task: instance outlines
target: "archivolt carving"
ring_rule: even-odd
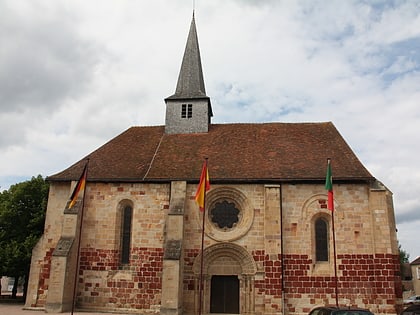
[[[210,270],[212,266],[215,262],[225,260],[233,262],[239,267],[236,271],[236,274],[249,275],[254,275],[257,271],[257,267],[255,262],[253,258],[248,251],[244,248],[238,245],[231,243],[219,243],[209,247],[204,250],[203,263],[203,274],[207,275],[211,274]],[[198,275],[200,273],[201,265],[201,254],[196,257],[194,262],[193,269],[194,273]]]

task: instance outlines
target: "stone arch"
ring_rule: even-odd
[[[331,225],[332,227],[332,220],[331,211],[327,209],[326,205],[327,203],[327,194],[314,194],[305,201],[302,208],[302,221],[306,226],[307,231],[309,232],[307,241],[311,244],[311,249],[309,256],[313,263],[312,262],[310,273],[314,276],[319,276],[330,275],[333,271],[333,247]],[[328,261],[318,261],[316,257],[316,236],[315,225],[318,219],[324,220],[327,224],[328,254]],[[339,207],[335,200],[335,210],[334,214],[336,214]],[[342,212],[338,214],[342,217]]]
[[[313,217],[314,214],[317,215],[321,213],[327,213],[330,211],[326,208],[327,202],[327,198],[328,198],[326,194],[314,194],[305,200],[302,207],[302,218],[309,218]]]
[[[301,219],[311,218],[315,215],[322,213],[330,215],[330,210],[327,209],[327,201],[328,197],[326,193],[321,193],[317,194],[314,194],[305,200],[302,206]],[[340,209],[340,205],[335,198],[334,203],[335,213],[341,216],[343,214],[339,211]]]
[[[257,272],[257,265],[251,254],[244,248],[236,244],[224,242],[213,245],[205,249],[203,253],[198,255],[195,260],[193,266],[193,271],[196,283],[195,288],[195,305],[196,311],[198,311],[200,288],[200,283],[202,280],[203,290],[203,309],[205,313],[210,313],[211,291],[211,282],[212,276],[238,276],[240,290],[239,295],[239,308],[241,314],[247,314],[254,313],[255,309],[255,275]],[[203,256],[203,273],[201,279],[201,259]]]
[[[234,273],[229,273],[231,274],[254,275],[257,271],[256,262],[246,249],[236,244],[232,243],[219,243],[209,247],[204,250],[203,262],[204,262],[203,274],[207,275],[211,275],[215,268],[211,268],[215,263],[219,263],[221,261],[228,261],[232,262],[231,266],[236,266],[237,268]],[[201,264],[201,254],[196,257],[193,267],[194,274],[200,274]],[[219,270],[224,274],[228,271],[225,270]],[[230,270],[233,268],[229,268]]]

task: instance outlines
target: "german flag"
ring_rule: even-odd
[[[70,198],[70,202],[68,206],[68,209],[70,209],[75,205],[78,198],[80,192],[84,190],[86,182],[87,176],[87,169],[88,163],[86,163],[86,164],[82,173],[82,174],[79,179],[76,186],[75,187]]]

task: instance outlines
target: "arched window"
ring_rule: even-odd
[[[316,257],[316,261],[328,261],[328,222],[323,218],[318,218],[315,222],[315,245]]]
[[[121,263],[124,264],[129,264],[130,254],[131,231],[132,219],[132,214],[133,210],[132,206],[128,205],[124,205],[122,211],[122,218],[121,241]]]

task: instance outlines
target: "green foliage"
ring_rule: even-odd
[[[27,276],[29,270],[32,250],[39,238],[43,232],[49,185],[40,174],[30,180],[13,185],[6,191],[0,193],[0,274],[11,276]]]
[[[405,263],[409,263],[409,259],[410,255],[404,250],[401,248],[401,244],[398,245],[400,259],[400,263],[401,265]]]

